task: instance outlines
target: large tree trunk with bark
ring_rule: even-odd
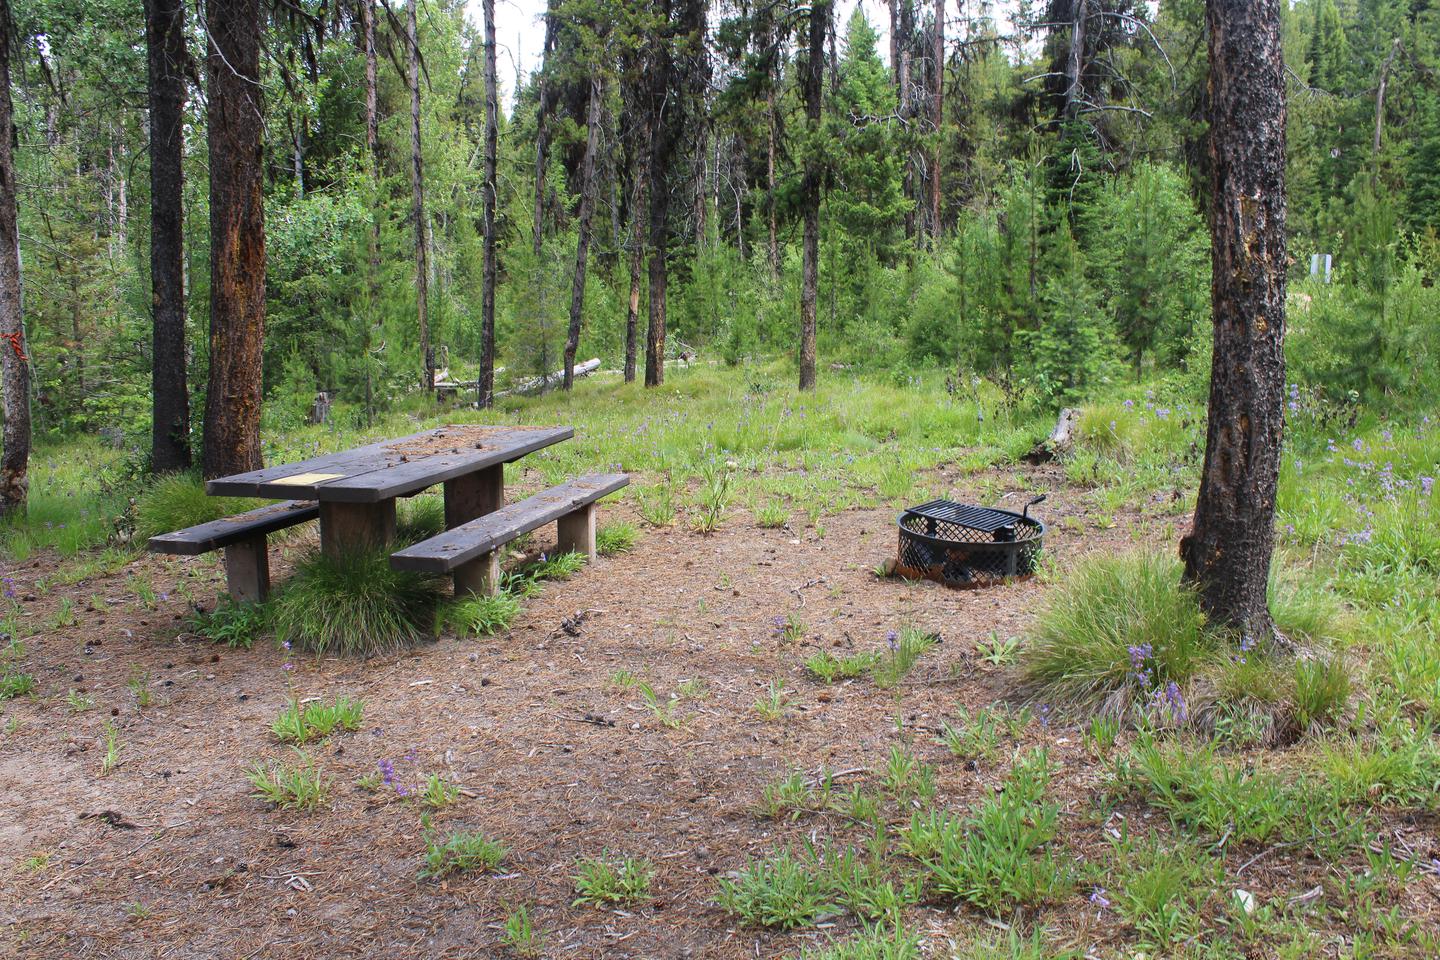
[[[207,110],[210,181],[211,279],[210,302],[210,361],[203,440],[202,466],[207,479],[262,467],[259,430],[262,399],[262,351],[264,334],[266,269],[263,194],[263,98],[259,68],[261,18],[258,0],[208,0]]]
[[[22,296],[16,199],[16,180],[13,152],[13,113],[10,82],[10,17],[9,0],[0,0],[0,411],[4,417],[3,431],[0,435],[0,517],[23,514],[26,510],[28,490],[28,462],[31,444],[30,373],[22,311]]]
[[[818,293],[819,210],[824,161],[814,140],[821,123],[825,41],[832,13],[832,0],[811,4],[806,60],[801,68],[801,84],[807,120],[812,141],[807,148],[801,186],[801,202],[803,213],[802,275],[799,359],[799,390],[813,390],[816,384],[816,313]]]
[[[495,15],[495,0],[483,0],[485,93],[485,146],[483,196],[483,238],[481,359],[477,382],[477,402],[483,409],[493,403],[495,360],[495,297],[497,277],[496,226],[498,143],[498,84]]]
[[[588,129],[585,154],[582,162],[580,203],[577,220],[577,240],[566,344],[564,352],[564,371],[563,388],[568,391],[573,387],[575,358],[578,349],[586,283],[587,262],[596,189],[595,168],[599,142],[603,88],[598,79],[592,79],[587,114]]]
[[[428,306],[429,278],[428,234],[425,209],[421,128],[420,55],[418,41],[418,7],[420,0],[410,0],[408,7],[407,36],[407,67],[411,112],[411,160],[412,216],[415,234],[416,285],[418,326],[423,370],[422,388],[427,392],[433,392],[435,367],[434,352],[430,339]]]
[[[190,469],[191,463],[185,345],[186,310],[184,280],[183,174],[182,169],[186,50],[184,0],[145,0],[150,148],[151,209],[152,365],[152,423],[151,468],[156,474]]]
[[[367,426],[372,422],[374,413],[374,377],[372,369],[373,331],[378,327],[380,286],[380,247],[383,216],[381,198],[382,175],[378,133],[378,59],[376,42],[374,0],[359,0],[359,8],[365,69],[365,107],[367,155],[371,164],[374,195],[371,214],[371,227],[368,242],[367,287],[368,308],[362,342],[365,377],[364,395]]]
[[[1285,107],[1279,0],[1206,0],[1210,69],[1208,100],[1212,196],[1212,298],[1214,341],[1206,450],[1192,532],[1180,542],[1186,580],[1199,586],[1202,608],[1211,619],[1258,640],[1274,634],[1267,601],[1283,423],[1285,292],[1286,288]]]

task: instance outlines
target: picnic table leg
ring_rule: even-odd
[[[223,549],[229,595],[235,603],[263,602],[268,594],[269,584],[268,555],[265,535],[231,544]]]
[[[597,554],[596,547],[596,504],[590,503],[569,514],[559,518],[557,525],[557,552],[573,551],[583,554],[590,560],[594,560]]]
[[[445,526],[447,530],[497,510],[504,505],[503,465],[498,464],[491,467],[455,478],[444,482]]]
[[[322,551],[332,558],[341,557],[357,549],[383,547],[392,542],[395,534],[396,516],[396,501],[392,498],[373,503],[346,503],[320,500],[320,536]]]
[[[491,551],[456,567],[453,573],[455,596],[460,597],[468,593],[484,596],[491,596],[499,593],[500,573],[498,551]]]

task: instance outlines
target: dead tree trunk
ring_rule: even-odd
[[[799,390],[813,390],[816,384],[816,307],[818,294],[819,214],[823,161],[819,145],[813,142],[821,123],[825,41],[832,10],[832,0],[824,0],[812,4],[808,29],[807,56],[802,68],[801,80],[806,116],[812,142],[807,146],[801,188],[801,201],[803,212],[802,283],[799,358]]]
[[[638,324],[645,243],[645,204],[648,176],[649,138],[645,107],[637,105],[637,98],[632,92],[624,92],[622,128],[625,132],[626,174],[629,180],[627,200],[629,221],[629,296],[627,308],[624,371],[625,383],[634,382],[636,375],[638,348]],[[633,74],[634,70],[626,70],[627,78]]]
[[[483,409],[493,403],[495,360],[495,296],[497,277],[496,228],[498,142],[498,88],[495,13],[495,0],[483,0],[485,93],[485,149],[483,195],[483,236],[481,362],[477,380],[477,403]]]
[[[0,0],[0,411],[3,415],[3,431],[0,435],[0,518],[25,513],[28,493],[28,462],[31,444],[30,373],[22,311],[22,296],[16,199],[16,181],[12,143],[13,119],[9,64],[11,24],[9,0]]]
[[[207,0],[207,100],[211,250],[210,362],[203,436],[202,468],[207,479],[262,467],[259,431],[262,397],[261,381],[266,269],[263,197],[263,98],[259,67],[261,17],[258,0]]]
[[[1063,118],[1067,121],[1073,120],[1083,95],[1082,77],[1084,70],[1084,52],[1088,15],[1088,0],[1072,0],[1072,15],[1071,38],[1067,61],[1066,76],[1067,83],[1064,97]]]
[[[902,141],[905,145],[903,188],[905,198],[909,201],[915,199],[914,160],[911,151],[911,135],[910,122],[913,115],[911,86],[912,64],[912,52],[911,43],[914,31],[914,0],[899,0],[898,25],[892,20],[892,31],[898,32],[898,60],[896,65],[897,81],[898,109],[902,130]],[[904,226],[906,239],[916,238],[916,224],[915,205],[908,202],[904,216]]]
[[[1283,423],[1285,293],[1286,287],[1285,98],[1278,0],[1206,0],[1210,61],[1209,106],[1212,212],[1212,299],[1214,342],[1206,448],[1192,532],[1180,542],[1186,580],[1199,586],[1202,607],[1211,619],[1258,640],[1274,634],[1267,601]]]
[[[537,299],[537,322],[540,333],[540,361],[542,374],[549,370],[549,323],[547,313],[547,279],[543,261],[543,235],[547,169],[549,152],[549,116],[551,108],[548,75],[550,60],[556,41],[556,21],[547,3],[545,18],[546,29],[538,84],[535,159],[535,186],[532,235],[534,262],[534,282]]]
[[[1382,143],[1384,112],[1387,90],[1395,58],[1401,47],[1401,39],[1397,37],[1392,40],[1391,48],[1382,66],[1376,97],[1372,155],[1378,158]]]
[[[563,388],[568,391],[573,387],[575,358],[578,349],[586,283],[587,261],[596,188],[595,177],[596,155],[598,151],[603,88],[599,80],[592,80],[587,114],[588,129],[585,154],[582,162],[580,203],[577,220],[577,240],[569,319],[564,357],[564,371]]]
[[[930,232],[932,248],[938,247],[941,225],[941,204],[942,190],[941,167],[941,132],[943,124],[943,78],[945,63],[945,0],[934,0],[933,68],[932,72],[931,115],[933,143],[929,166],[929,208]]]
[[[411,113],[411,163],[412,213],[415,235],[416,286],[418,329],[422,358],[423,374],[422,387],[426,392],[434,393],[434,353],[430,341],[428,306],[429,278],[428,235],[425,211],[421,130],[420,57],[418,42],[418,7],[420,0],[411,0],[408,6],[407,37],[407,66]]]
[[[374,413],[374,378],[372,368],[372,334],[378,325],[380,286],[380,250],[382,219],[381,188],[382,176],[378,132],[378,62],[375,31],[375,13],[373,0],[360,0],[359,5],[365,66],[365,107],[367,155],[372,166],[372,184],[375,191],[371,214],[371,228],[368,241],[367,288],[368,306],[362,343],[365,378],[364,396],[367,426],[372,422]]]
[[[191,466],[185,348],[185,323],[183,185],[182,169],[186,50],[183,0],[145,0],[150,140],[152,336],[152,415],[151,470],[157,474],[185,470]]]

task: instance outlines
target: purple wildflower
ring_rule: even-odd
[[[388,785],[394,783],[394,767],[393,762],[388,759],[381,759],[378,763],[378,767],[381,773],[383,782]]]
[[[886,642],[892,652],[898,650],[898,633],[894,630],[889,630],[886,636]]]
[[[1421,491],[1424,496],[1428,497],[1431,495],[1435,482],[1435,478],[1431,476],[1421,476],[1419,479]]]
[[[1091,904],[1101,910],[1109,908],[1112,904],[1106,895],[1107,891],[1102,887],[1095,887],[1090,894],[1088,899]]]

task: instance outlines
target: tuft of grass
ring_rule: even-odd
[[[831,684],[840,679],[852,679],[863,675],[873,668],[878,656],[870,651],[837,658],[826,650],[808,658],[805,665],[808,672],[817,679],[827,684]]]
[[[396,519],[396,540],[405,543],[415,543],[437,535],[446,529],[444,503],[443,497],[437,495],[421,495],[400,501]]]
[[[762,817],[778,820],[784,818],[796,820],[807,813],[829,809],[832,803],[833,781],[828,772],[813,787],[807,780],[803,772],[796,770],[785,777],[767,784],[763,788],[756,812]]]
[[[484,872],[497,870],[508,852],[507,848],[478,831],[464,832],[459,830],[440,837],[427,828],[424,837],[426,847],[419,875],[421,879],[441,879],[456,873],[477,871]]]
[[[777,677],[768,682],[765,695],[757,699],[754,705],[755,712],[764,720],[768,722],[776,722],[782,720],[788,711],[790,699],[787,693],[783,679]]]
[[[871,669],[872,679],[879,688],[888,689],[896,686],[910,673],[918,659],[940,642],[938,634],[922,631],[912,627],[904,627],[897,633],[893,631],[887,637],[888,651],[877,659]]]
[[[973,716],[962,707],[957,709],[957,717],[954,725],[943,721],[941,739],[953,755],[962,760],[990,761],[995,758],[1000,743],[1002,721],[990,708],[982,708]]]
[[[410,571],[392,569],[385,550],[361,550],[339,557],[331,557],[315,550],[297,562],[292,579],[269,604],[276,639],[319,654],[334,654],[367,656],[392,652],[430,638],[436,610],[444,586],[439,579]]]
[[[1349,697],[1350,689],[1350,675],[1341,657],[1327,659],[1299,659],[1294,664],[1294,677],[1295,719],[1301,730],[1307,729],[1313,724],[1322,724],[1341,714]]]
[[[933,852],[923,860],[931,875],[932,888],[942,896],[971,903],[991,914],[1053,899],[1071,887],[1070,869],[1051,847],[1058,828],[1059,805],[1045,798],[1051,765],[1044,750],[1038,750],[1019,758],[998,795],[982,801],[965,820],[943,816],[933,823],[934,835],[923,844]]]
[[[119,732],[112,720],[107,719],[104,723],[103,730],[105,745],[105,751],[101,758],[100,771],[100,776],[108,776],[119,765],[123,748],[123,744],[119,737]]]
[[[883,924],[867,928],[850,938],[832,943],[819,950],[804,949],[800,955],[800,960],[920,960],[920,935],[906,930],[902,925],[896,924],[888,928]]]
[[[640,535],[639,527],[626,521],[618,521],[598,528],[596,535],[596,550],[602,556],[614,556],[630,552],[637,545]]]
[[[531,958],[541,956],[542,935],[535,926],[528,907],[523,905],[513,908],[508,908],[501,935],[501,943],[515,954],[523,958]]]
[[[193,473],[175,473],[159,477],[137,496],[135,506],[135,530],[137,538],[143,541],[155,536],[223,518],[259,506],[263,501],[238,498],[214,497],[206,495],[203,480]]]
[[[675,521],[676,511],[672,486],[667,482],[640,491],[638,496],[640,516],[653,527],[660,528],[670,527]]]
[[[441,631],[451,630],[458,636],[490,636],[506,630],[521,611],[521,603],[516,596],[506,591],[501,591],[493,595],[473,595],[458,597],[441,605],[437,619],[437,629]]]
[[[1155,688],[1173,682],[1183,685],[1215,657],[1216,642],[1206,631],[1195,592],[1181,584],[1179,561],[1156,553],[1134,553],[1129,555],[1096,557],[1083,561],[1051,595],[1030,633],[1020,661],[1030,696],[1069,712],[1123,715]]]
[[[190,619],[190,628],[196,635],[215,643],[222,643],[232,648],[249,649],[269,628],[269,608],[266,604],[250,603],[238,604],[225,599],[211,611],[197,610]]]
[[[1128,835],[1112,841],[1112,863],[1108,872],[1114,877],[1113,899],[1117,911],[1136,931],[1147,945],[1164,951],[1179,940],[1192,936],[1199,928],[1201,921],[1200,908],[1208,898],[1220,875],[1219,866],[1196,845],[1182,840],[1166,847],[1153,835],[1141,843]]]
[[[584,565],[587,559],[584,554],[571,551],[552,555],[542,554],[540,558],[525,567],[522,573],[534,581],[565,580],[577,573]]]
[[[364,702],[342,695],[332,705],[316,702],[302,705],[293,699],[272,724],[272,732],[280,742],[299,744],[325,738],[338,729],[348,732],[358,730],[363,720]]]
[[[321,805],[328,799],[329,785],[311,756],[297,749],[295,762],[273,760],[267,762],[257,761],[246,770],[246,777],[252,788],[252,795],[280,808],[308,810]]]
[[[416,794],[417,800],[423,805],[432,809],[439,809],[456,803],[459,799],[459,787],[436,774],[429,774]]]
[[[757,525],[762,528],[769,529],[777,529],[785,527],[789,523],[790,511],[783,501],[777,499],[768,501],[754,508],[754,514]]]
[[[822,917],[838,911],[838,907],[818,872],[804,859],[796,857],[786,850],[769,859],[749,862],[734,878],[719,879],[716,901],[721,908],[749,926],[776,928],[786,930],[812,925]]]
[[[651,899],[650,887],[655,873],[653,866],[646,860],[625,857],[615,862],[606,851],[600,858],[583,858],[577,861],[577,871],[573,878],[576,897],[572,902],[573,906],[592,905],[599,907],[642,903]]]
[[[0,677],[0,702],[27,695],[33,692],[38,684],[33,675],[14,671],[7,669]]]

